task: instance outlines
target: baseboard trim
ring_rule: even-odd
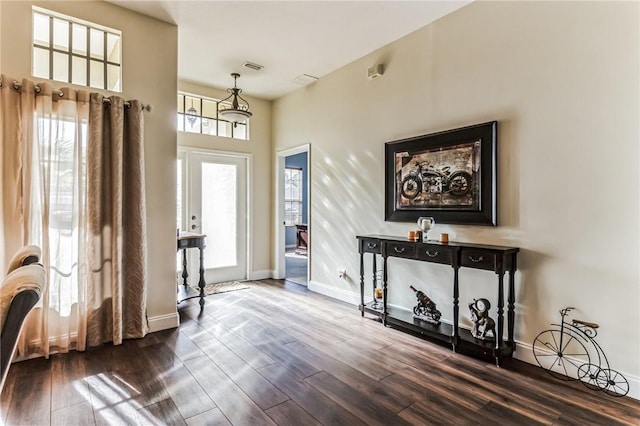
[[[258,271],[254,271],[250,274],[248,279],[251,280],[257,280],[268,279],[273,277],[273,271],[271,270],[262,270]]]
[[[348,303],[358,306],[360,302],[360,294],[341,289],[316,281],[309,281],[308,290]],[[514,358],[532,365],[539,366],[533,355],[532,344],[516,341],[516,350],[513,356]],[[640,378],[624,372],[620,372],[629,381],[629,392],[627,396],[640,401]],[[412,311],[408,308],[390,304],[390,306],[407,311]],[[451,324],[451,321],[442,320],[443,322]]]
[[[179,327],[179,316],[177,312],[171,314],[161,315],[149,318],[148,320],[150,333],[170,329]]]
[[[348,303],[355,305],[359,305],[360,298],[359,294],[346,290],[336,288],[314,280],[310,280],[308,284],[308,289],[317,293]]]

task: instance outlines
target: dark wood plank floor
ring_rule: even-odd
[[[184,425],[391,425],[468,424],[531,425],[535,424],[588,425],[640,424],[640,402],[629,398],[615,398],[588,390],[579,384],[557,381],[536,367],[512,360],[502,369],[384,326],[369,318],[362,318],[356,308],[307,291],[302,287],[281,281],[267,280],[249,283],[250,289],[209,296],[202,316],[196,301],[185,302],[180,306],[181,326],[115,347],[109,345],[83,353],[72,353],[13,364],[0,400],[0,422],[9,425],[123,425],[127,424]]]

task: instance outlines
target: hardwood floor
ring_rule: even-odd
[[[119,425],[130,424],[185,425],[392,425],[467,424],[532,425],[536,424],[587,425],[640,424],[640,402],[629,398],[615,398],[588,390],[578,383],[556,381],[538,368],[514,360],[502,368],[460,354],[361,317],[358,309],[307,291],[302,287],[280,281],[266,280],[249,283],[250,289],[209,296],[202,316],[195,300],[180,305],[181,327],[149,335],[145,338],[81,353],[72,353],[13,364],[0,400],[0,422],[9,425]]]

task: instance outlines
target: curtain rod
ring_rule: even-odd
[[[22,85],[15,80],[12,82],[12,86],[15,90],[19,91]],[[150,112],[152,108],[150,104],[142,104],[142,110],[146,110],[146,111]],[[53,93],[58,95],[59,97],[63,97],[64,93],[59,90],[53,90]],[[36,93],[41,93],[41,87],[36,83],[34,86]],[[103,98],[103,103],[111,103],[110,99],[106,97]],[[131,107],[131,103],[129,101],[125,101],[124,104],[127,107]],[[3,82],[0,77],[0,87],[2,87]]]

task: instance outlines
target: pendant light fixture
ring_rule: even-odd
[[[237,73],[232,73],[231,75],[234,79],[234,87],[226,90],[231,94],[219,103],[219,115],[225,119],[233,123],[234,127],[236,127],[238,123],[243,123],[253,115],[249,110],[249,103],[239,95],[243,90],[237,87],[237,79],[241,75]],[[230,102],[232,106],[225,105],[226,102]]]

